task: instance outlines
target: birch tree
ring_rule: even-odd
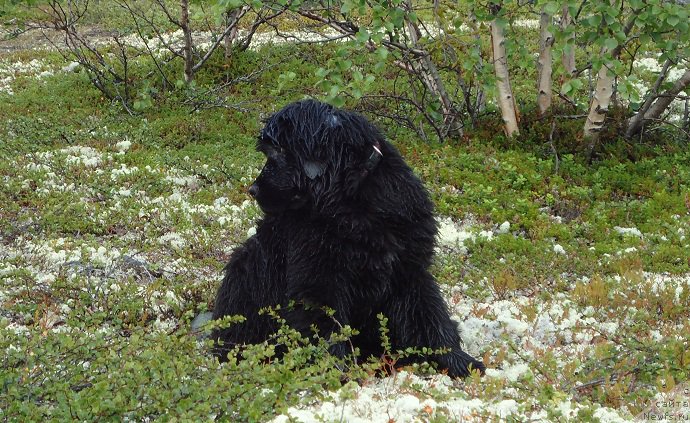
[[[637,114],[630,119],[625,134],[628,139],[640,133],[645,122],[651,121],[652,122],[659,121],[670,105],[679,94],[690,86],[690,69],[686,70],[680,78],[667,90],[662,93],[658,93],[659,86],[666,77],[670,61],[667,61],[647,100]]]
[[[458,110],[456,97],[452,96],[447,88],[448,81],[443,78],[435,61],[433,52],[428,48],[429,42],[423,43],[421,38],[430,36],[427,24],[419,19],[411,1],[406,0],[370,8],[352,0],[347,0],[335,8],[331,2],[325,1],[312,5],[297,8],[296,12],[313,23],[338,34],[334,38],[351,40],[355,46],[339,46],[336,58],[317,71],[317,75],[323,79],[321,85],[328,93],[328,100],[338,104],[341,100],[341,94],[348,93],[356,98],[361,98],[366,87],[374,77],[373,73],[364,76],[359,70],[352,72],[349,82],[347,74],[351,71],[353,57],[361,56],[362,51],[368,51],[376,63],[373,68],[382,68],[387,63],[391,63],[411,76],[409,95],[391,97],[412,105],[434,129],[439,139],[450,137],[457,138],[463,136],[462,119]],[[416,83],[421,84],[421,89],[417,88]]]
[[[192,52],[193,54],[192,34],[189,22],[189,4],[188,0],[180,0],[180,15],[179,26],[183,33],[184,44],[183,48],[184,70],[184,76],[185,82],[189,83],[194,79],[194,74],[193,65],[194,67]]]
[[[497,99],[504,124],[504,131],[507,136],[519,135],[517,110],[508,72],[508,61],[505,46],[505,27],[507,22],[500,15],[502,7],[500,3],[489,7],[494,19],[490,22],[492,54],[493,64],[497,80],[496,87],[498,95]]]
[[[552,15],[545,5],[542,9],[540,16],[540,50],[537,63],[538,79],[537,88],[538,86],[537,102],[539,114],[544,116],[550,108],[552,101],[552,61],[552,47],[554,40],[553,35],[548,28],[552,23]]]
[[[565,43],[561,59],[566,75],[570,78],[574,76],[577,71],[575,57],[575,47],[574,43],[575,37],[575,32],[572,27],[573,23],[573,19],[571,15],[569,5],[567,4],[562,7],[561,21],[560,24],[561,30],[565,35]]]
[[[633,10],[622,28],[619,20],[621,16],[622,8],[617,6],[617,1],[613,0],[606,4],[600,4],[597,9],[598,14],[593,16],[590,22],[602,25],[602,32],[597,42],[601,47],[599,54],[599,64],[596,76],[596,86],[593,93],[583,131],[584,137],[590,140],[589,147],[590,152],[598,141],[601,132],[604,128],[607,115],[614,92],[615,68],[618,57],[637,18],[637,11]],[[602,23],[606,23],[605,27]]]

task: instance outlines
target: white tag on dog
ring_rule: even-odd
[[[306,174],[310,179],[314,179],[318,176],[322,175],[324,171],[324,165],[321,163],[310,161],[306,161],[303,166]]]

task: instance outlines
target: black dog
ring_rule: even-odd
[[[233,253],[217,295],[213,319],[229,315],[243,315],[247,321],[215,332],[211,336],[217,342],[216,353],[223,360],[234,345],[263,342],[278,329],[272,318],[257,314],[261,308],[280,305],[286,310],[289,303],[298,304],[282,314],[292,327],[308,334],[313,324],[326,337],[337,329],[337,323],[351,326],[360,332],[351,340],[363,357],[382,355],[379,314],[388,317],[389,336],[393,351],[410,347],[445,349],[449,352],[415,359],[434,361],[452,377],[465,377],[472,368],[484,372],[484,365],[462,351],[456,323],[451,320],[438,286],[428,269],[432,258],[437,227],[428,193],[394,147],[364,117],[309,100],[291,104],[270,117],[258,141],[257,149],[266,155],[267,161],[261,173],[249,190],[265,214],[254,235]],[[331,353],[341,357],[349,353],[345,344],[331,347]],[[323,307],[335,310],[331,318],[322,311]]]

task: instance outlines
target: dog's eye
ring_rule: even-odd
[[[269,155],[272,156],[283,156],[285,155],[285,151],[284,148],[281,147],[276,145],[272,145],[268,152]]]
[[[282,161],[285,160],[287,155],[285,150],[281,147],[276,145],[267,145],[269,146],[264,146],[261,150],[269,160],[270,159]]]

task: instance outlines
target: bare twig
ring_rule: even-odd
[[[559,157],[557,151],[553,142],[553,137],[555,130],[556,125],[556,121],[554,119],[551,124],[551,129],[549,135],[549,143],[551,148],[554,155],[555,162],[554,169],[554,173],[557,174],[559,173]]]

